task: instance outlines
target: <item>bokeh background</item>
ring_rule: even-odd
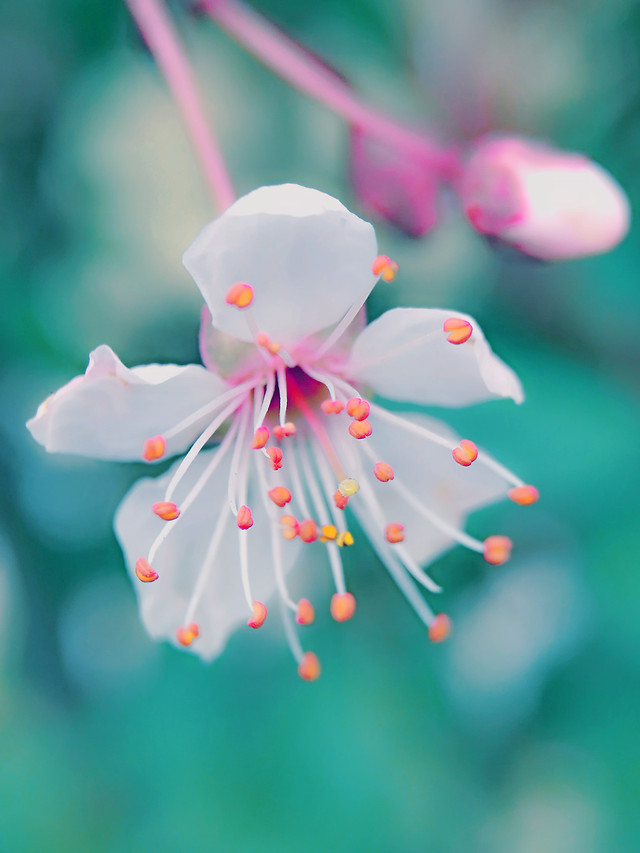
[[[486,851],[492,853],[635,851],[640,848],[640,582],[637,485],[640,245],[636,225],[623,245],[605,257],[550,266],[500,257],[468,229],[453,205],[444,200],[440,225],[427,239],[412,241],[377,221],[381,249],[401,263],[397,284],[374,295],[371,314],[397,304],[450,307],[476,314],[497,351],[521,374],[529,399],[521,408],[502,401],[455,413],[449,420],[542,490],[536,507],[502,504],[469,519],[470,532],[504,531],[517,543],[511,563],[494,569],[458,548],[432,567],[457,628],[448,645],[435,647],[366,544],[350,552],[347,576],[359,603],[357,619],[339,626],[323,615],[307,636],[325,664],[320,682],[302,684],[275,625],[234,636],[222,658],[210,666],[146,638],[110,524],[116,505],[143,468],[46,455],[23,427],[43,397],[85,368],[89,349],[106,341],[127,364],[195,359],[200,295],[180,264],[180,254],[213,210],[166,88],[121,5],[92,0],[28,0],[0,5],[0,370],[1,502],[0,526],[0,849],[4,851],[327,851]],[[321,3],[261,0],[254,5],[341,70],[371,102],[408,121],[468,136],[487,122],[587,153],[614,173],[636,205],[640,195],[640,6],[636,0],[325,0]],[[348,135],[341,121],[285,86],[204,19],[191,18],[175,3],[174,12],[195,63],[239,192],[270,182],[297,181],[331,192],[359,211],[348,181]],[[320,594],[330,595],[328,579],[318,579]]]

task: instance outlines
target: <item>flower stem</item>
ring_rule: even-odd
[[[189,135],[201,164],[215,204],[222,213],[235,199],[235,193],[222,156],[218,142],[205,117],[201,98],[195,78],[174,26],[161,0],[125,0],[134,19],[150,50],[163,74],[181,113]]]
[[[238,0],[202,0],[197,6],[238,42],[273,71],[296,88],[323,103],[349,123],[404,151],[420,158],[444,178],[456,173],[457,156],[454,151],[383,115],[360,100],[348,84],[254,11]]]

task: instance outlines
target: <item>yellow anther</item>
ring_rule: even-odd
[[[378,462],[374,467],[374,474],[377,479],[381,482],[387,482],[394,479],[394,473],[393,468],[389,464],[382,462]]]
[[[253,612],[252,616],[248,621],[248,626],[255,629],[261,627],[266,619],[267,615],[267,608],[261,601],[253,601]]]
[[[297,624],[306,625],[312,624],[315,618],[315,611],[313,606],[309,600],[303,598],[298,601],[296,615]]]
[[[361,420],[353,420],[349,425],[348,429],[350,434],[357,439],[364,439],[372,434],[372,428],[370,422],[365,419]]]
[[[398,270],[398,264],[385,255],[377,256],[372,265],[372,271],[374,275],[379,276],[386,282],[392,282],[394,279]]]
[[[332,596],[330,607],[331,614],[335,621],[341,622],[348,621],[354,615],[356,607],[356,602],[355,598],[350,592],[341,594],[337,593]]]
[[[370,406],[368,402],[360,398],[354,397],[349,400],[346,405],[346,410],[348,415],[358,421],[364,421],[368,416],[370,412]]]
[[[466,439],[460,440],[460,446],[455,448],[452,452],[453,459],[462,466],[466,467],[472,464],[477,458],[478,454],[478,450],[474,442]]]
[[[286,488],[282,486],[277,486],[268,491],[269,498],[278,506],[282,508],[291,501],[292,497],[290,491]]]
[[[511,554],[512,542],[508,537],[500,535],[493,535],[484,540],[484,550],[483,555],[485,560],[492,565],[500,565],[506,562],[509,558]]]
[[[190,646],[194,639],[196,639],[199,635],[199,626],[195,623],[190,623],[187,627],[179,627],[176,633],[176,638],[179,643],[184,646]]]
[[[233,305],[240,309],[246,308],[253,302],[254,296],[254,289],[249,285],[243,282],[239,282],[232,285],[225,296],[225,302],[229,305]]]
[[[525,485],[520,487],[515,487],[508,491],[508,497],[514,502],[523,506],[535,503],[539,497],[539,493],[538,489],[531,485]]]
[[[457,345],[464,343],[471,337],[473,329],[472,325],[468,321],[461,318],[452,317],[446,320],[443,326],[443,331],[448,333],[447,340],[451,343]]]
[[[316,655],[312,652],[305,652],[298,666],[298,674],[300,678],[306,681],[314,681],[318,679],[321,673],[321,665]]]
[[[385,538],[389,543],[394,544],[402,542],[405,538],[404,529],[404,525],[397,523],[388,523],[385,528]]]
[[[164,520],[171,521],[179,517],[180,512],[175,503],[167,501],[163,501],[152,504],[152,511],[158,516]]]
[[[260,449],[264,447],[269,439],[269,430],[266,426],[262,425],[256,429],[253,440],[251,446],[254,449]]]
[[[250,508],[244,505],[239,508],[236,518],[236,522],[239,529],[246,530],[253,526],[253,520]]]
[[[435,616],[428,629],[428,635],[430,640],[435,643],[439,643],[442,642],[448,638],[451,632],[452,627],[450,618],[445,613],[440,613]]]
[[[140,581],[145,583],[152,582],[158,579],[159,575],[155,572],[146,559],[141,558],[136,561],[135,568],[136,576]]]
[[[337,529],[334,525],[330,524],[329,525],[325,525],[321,528],[321,532],[320,541],[323,542],[335,541],[337,537],[338,533]]]
[[[338,414],[342,412],[344,408],[344,405],[341,401],[329,399],[330,400],[324,400],[321,404],[322,411],[326,414],[331,414],[333,413]]]
[[[142,457],[147,461],[153,461],[162,457],[166,451],[166,441],[161,435],[157,435],[145,440]]]
[[[338,534],[336,541],[339,547],[348,547],[354,544],[354,538],[352,534],[348,531],[343,531]]]
[[[359,483],[353,478],[346,477],[338,485],[338,492],[344,497],[348,498],[356,494],[359,490]]]

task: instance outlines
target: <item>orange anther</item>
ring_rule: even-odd
[[[515,487],[508,491],[508,497],[517,504],[524,506],[535,503],[539,497],[539,493],[538,489],[531,485],[525,485],[520,487]]]
[[[272,341],[266,333],[259,333],[256,337],[255,341],[257,345],[262,347],[273,355],[277,354],[281,348],[281,344]]]
[[[353,535],[348,531],[343,531],[338,534],[336,541],[339,547],[347,547],[353,545],[354,541]]]
[[[346,405],[346,410],[349,416],[358,421],[362,421],[366,419],[370,412],[370,407],[368,402],[360,398],[354,397],[349,400]]]
[[[455,448],[452,452],[453,459],[459,464],[465,467],[469,466],[477,459],[478,453],[477,446],[471,441],[466,439],[460,440],[460,446]]]
[[[349,496],[343,495],[338,489],[333,496],[333,498],[335,505],[338,509],[344,510],[348,504]]]
[[[325,525],[321,528],[321,532],[320,541],[323,542],[335,541],[337,537],[338,533],[337,529],[334,525],[330,524],[329,525]]]
[[[372,429],[370,422],[365,419],[363,420],[353,420],[349,425],[348,429],[350,434],[357,439],[363,439],[371,435]]]
[[[162,457],[166,451],[166,441],[160,434],[145,440],[142,457],[147,461],[153,461]]]
[[[253,302],[254,296],[254,289],[249,285],[243,282],[239,282],[232,285],[225,296],[225,302],[229,305],[233,305],[241,309],[248,307]]]
[[[321,408],[325,414],[331,414],[333,413],[338,414],[342,412],[344,408],[344,404],[338,400],[327,399],[329,400],[324,400],[321,404]]]
[[[152,504],[152,511],[161,518],[168,521],[176,519],[181,514],[175,503],[167,501],[163,501]]]
[[[471,336],[473,329],[472,325],[468,321],[461,318],[452,317],[446,320],[443,327],[444,332],[448,332],[447,339],[450,343],[458,345],[467,341]]]
[[[277,486],[268,491],[268,495],[275,504],[281,508],[291,501],[292,497],[289,490],[282,486]]]
[[[307,519],[300,522],[298,530],[299,537],[306,543],[310,543],[314,541],[318,538],[318,530],[316,522],[311,519]]]
[[[273,432],[277,439],[281,440],[286,437],[296,434],[296,428],[295,424],[291,422],[288,422],[283,425],[274,427]]]
[[[379,255],[374,261],[372,265],[372,272],[377,276],[381,276],[385,282],[389,282],[393,281],[398,270],[398,264],[385,255]]]
[[[298,674],[300,678],[306,681],[314,681],[318,679],[321,673],[321,668],[320,663],[314,652],[306,652],[303,655],[298,666]]]
[[[180,627],[176,632],[176,638],[178,642],[184,646],[189,646],[199,635],[199,626],[195,623],[191,623],[186,627]]]
[[[377,479],[382,482],[387,482],[394,479],[394,473],[393,469],[389,464],[382,462],[377,462],[374,467],[374,474]]]
[[[355,598],[350,592],[341,594],[337,593],[332,596],[330,607],[331,614],[334,620],[338,622],[348,621],[354,615],[356,607],[356,602]]]
[[[256,629],[262,626],[267,616],[267,607],[261,602],[257,601],[253,601],[253,615],[248,621],[248,626]]]
[[[152,582],[158,579],[159,575],[155,572],[146,559],[141,558],[136,561],[135,568],[136,575],[140,581],[145,583]]]
[[[485,560],[492,565],[500,565],[506,562],[510,557],[512,546],[512,542],[508,537],[500,535],[493,535],[484,540],[484,550],[483,555]]]
[[[307,625],[313,623],[315,616],[315,611],[313,606],[309,600],[303,598],[299,600],[295,617],[298,624]]]
[[[440,613],[435,616],[428,629],[428,635],[430,640],[435,643],[439,643],[442,642],[448,638],[451,632],[451,620],[446,614]]]
[[[266,448],[266,452],[270,460],[271,467],[275,470],[279,470],[282,466],[283,462],[283,453],[279,448],[271,446],[273,447]]]
[[[262,425],[256,429],[253,440],[251,446],[254,449],[260,449],[264,447],[269,439],[269,430],[266,426]]]
[[[296,518],[291,515],[283,515],[280,519],[282,533],[285,539],[292,540],[298,535],[299,528],[299,524]]]
[[[392,544],[399,543],[403,541],[405,537],[404,530],[404,525],[397,523],[388,523],[385,528],[385,537],[388,542]]]
[[[236,522],[239,529],[246,530],[253,526],[253,520],[250,508],[243,504],[239,509],[236,518]]]

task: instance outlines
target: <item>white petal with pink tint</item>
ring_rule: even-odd
[[[34,438],[49,451],[114,460],[141,460],[145,439],[164,432],[201,407],[214,400],[228,388],[225,382],[214,374],[197,365],[178,366],[156,364],[128,369],[108,346],[101,345],[91,353],[86,373],[74,378],[44,401],[27,425]],[[198,434],[211,417],[204,417],[167,441],[167,456],[183,450]]]
[[[498,397],[509,397],[518,403],[524,399],[521,384],[515,373],[494,354],[475,320],[462,312],[437,309],[399,308],[388,311],[364,329],[354,343],[346,373],[358,382],[368,386],[379,395],[395,400],[424,405],[459,407]],[[466,343],[459,345],[450,344],[442,326],[449,317],[458,317],[473,324],[473,333]]]
[[[195,280],[207,303],[215,327],[245,341],[253,340],[254,335],[243,311],[225,303],[225,296],[233,283],[244,282],[253,286],[255,297],[250,309],[256,328],[287,348],[292,348],[305,337],[338,322],[356,300],[363,302],[376,281],[370,267],[378,252],[373,227],[350,212],[337,200],[319,191],[289,184],[260,188],[239,199],[217,219],[205,226],[183,257],[184,264]]]

